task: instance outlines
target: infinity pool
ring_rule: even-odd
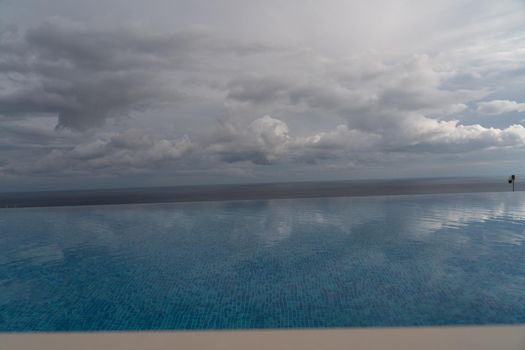
[[[0,209],[0,331],[140,330],[408,326],[525,323],[525,193],[487,193],[481,194],[464,194],[191,203],[50,208]]]

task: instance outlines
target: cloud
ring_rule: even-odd
[[[525,103],[518,103],[514,101],[506,100],[493,100],[491,101],[481,102],[477,103],[477,107],[476,111],[482,115],[497,115],[505,113],[514,112],[521,112],[525,111]]]
[[[274,148],[288,141],[289,137],[289,130],[287,124],[279,120],[269,117],[271,116],[266,115],[261,118],[257,119],[250,124],[250,130],[252,134],[256,137],[256,143],[263,146],[263,147]]]
[[[216,136],[216,140],[209,145],[204,152],[212,156],[217,155],[222,161],[231,162],[249,161],[255,164],[270,164],[275,161],[284,150],[283,148],[287,143],[290,137],[288,133],[288,126],[283,121],[275,119],[267,115],[253,121],[248,126],[243,126],[236,124],[231,120],[223,120],[221,126],[220,135]]]
[[[225,162],[250,162],[261,165],[284,163],[315,163],[327,161],[349,161],[354,165],[367,158],[376,158],[378,154],[411,153],[457,153],[480,152],[484,150],[525,147],[525,128],[520,125],[512,125],[504,129],[484,127],[478,124],[464,125],[457,120],[443,121],[428,118],[418,114],[414,114],[405,119],[405,128],[401,127],[394,135],[387,132],[372,132],[349,128],[346,124],[339,125],[333,130],[300,137],[291,136],[288,125],[282,121],[268,116],[256,119],[246,128],[239,128],[227,122],[228,134],[218,142],[213,144],[206,149],[206,153],[218,155]]]
[[[304,164],[321,164],[329,167],[338,162],[355,167],[396,154],[479,152],[498,148],[523,147],[525,138],[523,127],[514,124],[504,128],[485,127],[479,124],[464,124],[457,119],[442,120],[443,115],[449,118],[465,111],[469,102],[482,98],[489,93],[486,89],[453,89],[446,86],[446,82],[457,74],[449,67],[443,68],[427,55],[415,55],[388,60],[383,57],[374,55],[342,60],[325,60],[315,55],[303,56],[296,64],[295,70],[281,69],[278,64],[284,58],[277,53],[274,58],[279,75],[234,73],[233,77],[217,75],[217,81],[223,82],[212,87],[222,93],[226,108],[226,117],[222,118],[212,138],[204,135],[173,139],[168,132],[160,136],[141,130],[128,130],[99,135],[90,140],[55,148],[36,162],[13,162],[4,168],[14,173],[38,174],[58,172],[103,173],[124,173],[130,171],[160,171],[184,168],[183,158],[191,161],[196,172],[206,161],[221,170],[224,164],[236,164],[236,172],[253,174],[253,170],[237,166],[242,163],[258,166]],[[139,102],[147,106],[147,93],[131,93],[123,89],[124,95],[100,97],[101,107],[108,113],[113,110],[137,108]],[[333,127],[322,130],[309,128],[301,134],[291,128],[286,119],[291,112],[300,115],[307,113],[320,120],[329,116],[338,123]],[[39,94],[47,106],[66,106],[66,102]],[[281,117],[266,114],[254,119],[248,116],[259,110],[269,110]],[[149,89],[136,82],[129,82],[131,89]],[[213,126],[202,123],[202,130],[214,130]],[[246,65],[259,65],[251,60],[241,60]],[[83,92],[84,99],[88,94],[77,85],[76,89]],[[125,108],[111,101],[121,100]],[[126,74],[122,78],[130,79],[134,74]],[[32,94],[20,92],[26,99]],[[197,86],[208,82],[196,81]],[[26,103],[30,106],[40,106],[35,103]],[[73,105],[78,97],[70,101]],[[82,119],[85,115],[75,114]],[[62,98],[68,94],[56,95]]]
[[[503,129],[489,127],[491,128],[484,127],[478,124],[470,125],[462,125],[458,120],[446,121],[441,121],[425,118],[421,118],[413,121],[414,126],[419,131],[413,134],[408,143],[400,147],[399,150],[425,152],[428,153],[480,152],[488,149],[507,148],[511,147],[518,148],[523,148],[525,145],[525,128],[521,125],[515,124]]]
[[[462,112],[466,107],[466,103],[484,98],[489,93],[485,88],[469,89],[449,89],[444,84],[456,74],[452,68],[442,67],[427,55],[415,55],[389,60],[385,57],[374,55],[365,55],[349,60],[341,60],[324,62],[321,58],[311,57],[311,62],[298,62],[296,67],[304,72],[301,78],[296,79],[296,72],[285,71],[279,76],[244,76],[230,82],[227,98],[242,103],[247,103],[254,107],[265,105],[287,106],[292,109],[315,111],[321,114],[334,114],[346,120],[350,128],[373,132],[379,129],[389,129],[409,126],[403,122],[415,112],[427,115],[452,115]]]
[[[0,76],[8,89],[0,89],[0,115],[13,116],[23,116],[29,114],[54,114],[58,116],[58,127],[80,130],[103,125],[107,119],[127,116],[132,112],[141,112],[176,104],[189,97],[180,80],[189,74],[208,70],[207,57],[226,55],[240,56],[273,50],[263,45],[239,43],[202,32],[184,32],[162,35],[132,29],[98,30],[70,21],[56,18],[26,31],[24,35],[13,36],[12,31],[6,31],[0,38]]]
[[[286,124],[286,138],[278,138],[279,142],[271,147],[257,147],[256,143],[251,143],[251,147],[239,147],[232,141],[239,132],[234,130],[229,136],[228,147],[221,148],[226,161],[243,161],[252,159],[255,163],[267,164],[284,161],[314,163],[324,160],[337,161],[351,161],[396,153],[437,153],[470,152],[509,147],[523,147],[525,138],[521,125],[511,125],[505,128],[486,127],[479,124],[465,124],[454,118],[468,109],[467,103],[481,99],[490,92],[485,88],[469,89],[448,87],[447,82],[454,79],[458,74],[454,67],[445,65],[427,55],[415,55],[388,60],[378,55],[364,55],[348,60],[318,61],[314,56],[309,70],[303,67],[305,72],[302,79],[296,79],[287,71],[279,76],[246,75],[232,81],[228,86],[229,91],[227,98],[241,104],[247,104],[252,108],[268,107],[283,115],[290,111],[317,114],[320,119],[331,114],[346,122],[331,131],[316,132],[302,137],[294,137]],[[450,119],[451,115],[453,120],[440,120],[441,116]],[[242,137],[257,141],[258,137]]]
[[[13,174],[23,174],[44,175],[56,173],[58,168],[63,175],[68,174],[85,175],[94,174],[99,175],[122,174],[139,171],[150,171],[161,168],[166,168],[190,153],[194,146],[187,135],[177,139],[166,139],[151,134],[144,130],[129,129],[123,132],[111,134],[88,143],[80,143],[73,147],[58,149],[53,150],[34,162],[24,162],[20,160],[11,160],[4,169],[5,172]]]
[[[150,31],[144,26],[99,26],[53,18],[28,29],[9,28],[0,32],[0,121],[5,128],[0,129],[1,168],[4,173],[27,175],[99,174],[121,176],[134,172],[163,173],[182,172],[235,174],[257,178],[259,172],[283,171],[283,176],[291,169],[348,169],[366,165],[401,169],[422,158],[428,163],[444,155],[474,154],[481,157],[494,150],[524,148],[523,127],[501,117],[498,124],[478,116],[525,110],[521,103],[505,100],[483,101],[497,90],[500,96],[510,91],[501,91],[502,79],[520,76],[517,72],[525,71],[523,41],[518,33],[511,38],[493,35],[467,45],[444,45],[425,54],[414,50],[353,50],[343,47],[332,50],[312,44],[315,40],[278,40],[268,45],[247,35],[223,36],[200,30]],[[476,37],[477,25],[459,41]],[[349,42],[348,48],[359,47]],[[515,86],[522,86],[516,77]]]

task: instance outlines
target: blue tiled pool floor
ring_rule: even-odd
[[[468,194],[310,199],[48,208],[0,209],[0,331],[140,330],[407,326],[525,323],[525,193]]]

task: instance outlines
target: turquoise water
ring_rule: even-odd
[[[347,198],[303,199],[48,208],[0,209],[0,331],[138,330],[385,326],[410,326],[525,323],[525,193],[491,193]]]

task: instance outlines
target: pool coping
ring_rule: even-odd
[[[128,350],[143,349],[153,350],[162,349],[248,349],[252,350],[267,349],[321,349],[325,350],[338,349],[400,349],[451,350],[456,349],[497,350],[525,350],[525,325],[508,326],[428,327],[404,328],[366,328],[259,330],[211,331],[114,332],[30,333],[0,333],[0,350],[17,350],[22,349],[57,350],[66,349],[87,350],[124,349]]]

